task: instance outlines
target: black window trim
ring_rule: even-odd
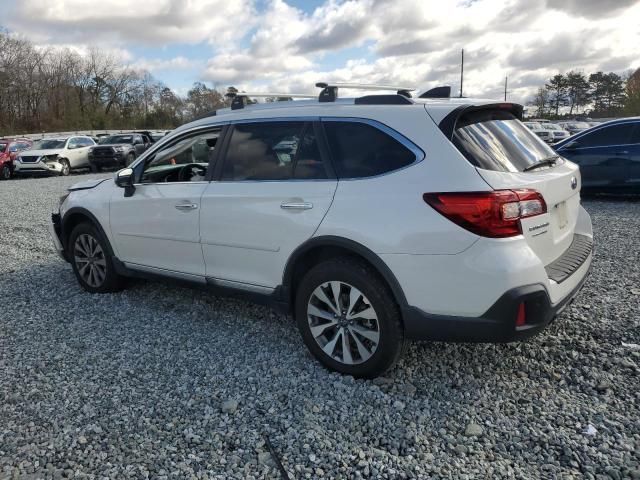
[[[227,122],[203,126],[183,131],[166,142],[159,143],[155,143],[153,147],[147,150],[139,157],[137,162],[133,165],[134,175],[134,186],[155,185],[197,184],[208,183],[212,181],[214,172],[212,171],[220,162],[217,161],[221,154],[221,148],[215,148],[213,157],[211,158],[207,167],[207,173],[204,180],[196,182],[158,182],[142,183],[142,177],[146,164],[154,159],[156,154],[167,148],[172,146],[188,138],[209,133],[215,131],[220,130],[218,142],[222,146],[226,140],[229,124]]]
[[[217,162],[215,172],[213,172],[213,181],[229,183],[260,183],[267,182],[271,183],[278,182],[318,182],[335,181],[336,178],[334,169],[329,156],[324,131],[320,130],[320,126],[319,117],[272,117],[270,118],[248,119],[239,119],[231,122],[224,143],[220,152],[221,159]],[[304,123],[302,131],[304,136],[312,127],[326,174],[326,178],[320,179],[309,179],[301,178],[279,179],[251,180],[222,180],[223,165],[227,160],[227,155],[229,146],[235,125],[243,125],[257,123],[295,123]],[[317,135],[321,132],[321,136]]]
[[[360,181],[374,179],[386,176],[412,167],[426,158],[426,153],[418,146],[398,131],[378,120],[358,117],[350,117],[328,116],[326,117],[320,117],[320,124],[323,131],[323,142],[326,146],[328,154],[331,158],[331,164],[335,172],[337,172],[328,143],[326,134],[323,124],[326,122],[341,122],[362,123],[373,127],[388,135],[412,152],[415,156],[415,160],[409,164],[399,168],[387,171],[383,173],[376,175],[364,177],[339,177],[339,181]]]

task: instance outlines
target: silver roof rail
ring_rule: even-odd
[[[293,99],[297,98],[312,99],[316,99],[315,95],[285,93],[246,92],[238,92],[230,91],[225,94],[226,97],[233,99],[231,105],[231,110],[241,109],[246,106],[246,99],[251,97],[256,98],[267,98],[271,97],[276,98],[289,98]]]
[[[319,98],[319,102],[334,102],[338,97],[338,89],[341,88],[357,89],[362,90],[396,90],[397,94],[407,98],[411,98],[411,92],[417,90],[417,88],[412,87],[389,85],[357,84],[359,83],[339,83],[317,82],[316,87],[322,88]]]

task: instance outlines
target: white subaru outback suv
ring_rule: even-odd
[[[318,101],[297,101],[245,106],[244,96],[237,95],[231,107],[175,130],[112,179],[86,181],[71,188],[52,217],[51,233],[58,251],[71,264],[80,285],[89,292],[112,292],[122,287],[125,276],[178,279],[271,302],[294,315],[307,348],[328,368],[359,377],[375,377],[395,364],[407,339],[484,342],[504,342],[526,338],[544,328],[576,295],[586,279],[592,259],[592,228],[590,218],[580,204],[580,174],[576,165],[560,157],[521,123],[521,105],[465,98],[407,98],[407,92],[337,99],[337,85],[326,85]]]

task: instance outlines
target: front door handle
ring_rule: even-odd
[[[309,202],[285,202],[280,205],[281,208],[287,210],[308,210],[313,208],[313,204]]]
[[[628,151],[624,150],[626,151],[620,151],[614,153],[617,155],[628,155],[629,153],[629,151]]]
[[[175,205],[175,208],[179,210],[184,211],[194,210],[198,208],[198,205],[194,203],[190,203],[187,202]]]

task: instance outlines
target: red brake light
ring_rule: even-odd
[[[503,238],[522,234],[519,219],[540,215],[547,212],[546,203],[538,191],[527,189],[517,190],[497,190],[489,192],[475,192],[425,193],[422,199],[441,214],[460,226],[479,235],[492,238]]]
[[[526,314],[525,303],[523,302],[519,304],[518,310],[516,318],[516,327],[522,327],[526,325]]]

